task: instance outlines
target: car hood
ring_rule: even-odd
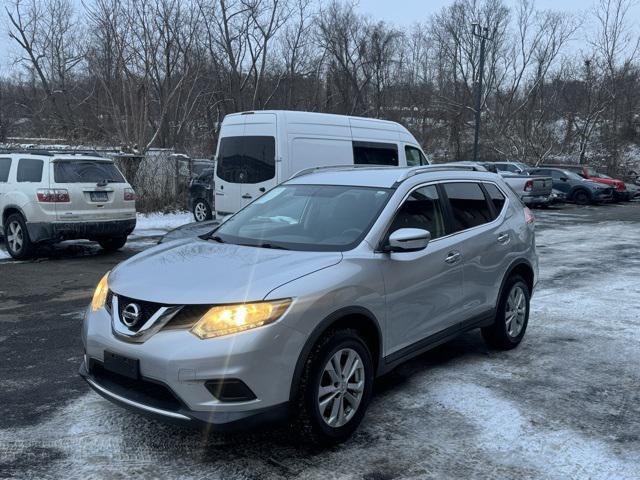
[[[342,258],[341,252],[309,252],[278,250],[218,243],[197,238],[174,241],[156,246],[127,260],[116,267],[109,276],[109,287],[114,293],[141,300],[167,304],[214,304],[261,300],[272,290],[295,279],[339,263]]]

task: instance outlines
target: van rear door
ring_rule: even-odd
[[[215,201],[217,214],[223,214],[234,213],[258,197],[278,183],[276,163],[276,115],[271,113],[249,113],[230,117],[223,123],[217,157],[216,178],[216,194]]]
[[[135,211],[133,202],[126,202],[124,198],[125,188],[130,188],[123,175],[109,159],[72,159],[56,159],[51,162],[52,174],[51,188],[68,190],[69,202],[55,202],[56,214],[56,219],[60,221],[78,222],[120,220],[135,217]]]

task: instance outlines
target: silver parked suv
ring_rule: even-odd
[[[480,327],[489,346],[508,350],[520,344],[527,326],[530,299],[537,277],[533,217],[497,174],[474,171],[472,167],[358,168],[351,166],[303,172],[257,199],[209,234],[199,238],[173,241],[154,247],[120,264],[100,281],[86,315],[83,332],[85,355],[81,373],[95,391],[118,404],[167,420],[191,424],[207,424],[214,430],[228,430],[269,420],[291,417],[306,439],[323,443],[343,441],[357,429],[370,400],[374,377],[464,331]]]

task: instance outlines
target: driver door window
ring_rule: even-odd
[[[414,147],[406,145],[405,148],[405,153],[407,166],[412,167],[416,166],[427,165],[428,163],[426,159],[420,150]]]
[[[405,201],[397,213],[393,221],[389,230],[389,234],[401,228],[415,228],[427,230],[430,232],[432,240],[445,235],[445,228],[443,212],[441,201],[436,186],[431,185],[415,189]]]

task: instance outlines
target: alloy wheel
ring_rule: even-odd
[[[18,221],[13,221],[9,223],[8,230],[7,241],[8,245],[12,251],[17,253],[20,252],[24,243],[24,234],[21,226]]]
[[[364,393],[365,379],[364,364],[359,354],[351,348],[344,348],[335,353],[328,361],[321,376],[318,394],[318,405],[321,416],[327,425],[336,428],[341,427],[351,420],[357,411]]]
[[[525,322],[527,310],[526,296],[523,290],[519,285],[515,285],[511,291],[507,300],[505,308],[505,322],[508,335],[512,338],[517,337],[521,332]]]
[[[206,205],[202,202],[198,202],[195,206],[194,210],[194,214],[197,221],[200,222],[206,220],[207,214],[207,209]]]

